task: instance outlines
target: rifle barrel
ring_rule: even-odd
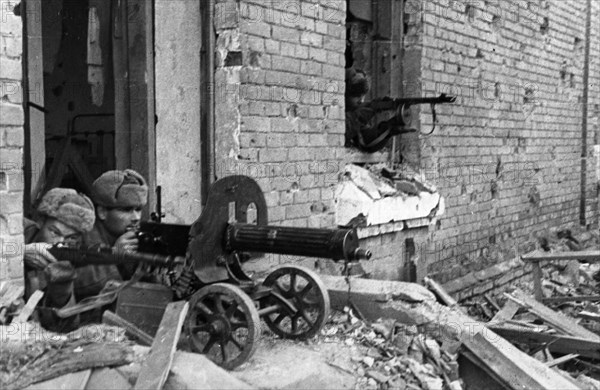
[[[85,248],[74,248],[65,246],[61,244],[57,244],[49,249],[50,253],[60,261],[70,261],[74,266],[95,265],[130,264],[143,263],[160,266],[166,266],[184,263],[185,258],[178,256],[168,256],[156,254],[139,252],[130,252],[118,251],[112,248],[105,247]]]

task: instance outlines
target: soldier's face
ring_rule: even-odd
[[[39,242],[43,242],[53,244],[59,243],[76,244],[81,240],[81,234],[71,227],[53,218],[46,218],[39,231],[36,240]]]
[[[132,230],[137,230],[141,219],[142,208],[141,204],[136,206],[124,207],[106,208],[99,206],[98,209],[98,217],[102,222],[107,230],[114,236],[120,236],[126,232]]]

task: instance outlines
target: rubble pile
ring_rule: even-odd
[[[457,356],[441,349],[437,341],[417,332],[416,326],[407,326],[388,319],[370,323],[359,319],[350,308],[346,308],[344,312],[336,312],[322,331],[322,342],[342,342],[348,345],[356,345],[362,351],[362,356],[353,357],[354,367],[337,367],[358,376],[356,387],[362,389],[399,389],[458,390],[463,388],[462,383],[458,376]]]

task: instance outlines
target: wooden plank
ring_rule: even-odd
[[[511,294],[504,294],[510,299],[521,306],[526,308],[533,314],[539,317],[547,323],[563,333],[591,340],[592,341],[600,341],[600,336],[586,329],[579,325],[572,319],[552,310],[541,303],[533,299],[522,291],[518,289]]]
[[[498,344],[492,342],[482,335],[482,333],[478,333],[469,339],[468,337],[463,340],[463,345],[471,352],[493,373],[503,373],[501,376],[495,375],[495,379],[503,381],[509,388],[516,389],[526,388],[527,389],[547,389],[532,377],[526,372],[528,365],[512,359],[502,353],[498,353]]]
[[[595,359],[600,359],[600,341],[591,341],[585,338],[566,335],[551,334],[528,329],[523,327],[487,324],[489,328],[504,338],[514,342],[529,344],[548,344],[548,348],[551,352],[556,353],[568,354],[575,353],[587,357]]]
[[[92,371],[90,368],[82,371],[71,373],[52,379],[34,384],[25,388],[25,390],[48,390],[46,389],[68,390],[85,389]],[[104,387],[106,390],[108,387]]]
[[[29,318],[35,309],[37,305],[44,295],[44,292],[40,290],[36,290],[30,297],[28,301],[14,321],[14,322],[19,323],[26,322]]]
[[[575,302],[592,301],[596,301],[600,302],[600,295],[584,295],[580,296],[569,296],[561,297],[543,298],[542,301],[544,303],[554,303]]]
[[[596,262],[600,261],[600,250],[575,251],[567,252],[543,252],[538,250],[521,256],[521,259],[526,262],[539,262],[543,261],[564,260],[578,260],[590,262]]]
[[[581,355],[575,354],[569,354],[556,359],[547,362],[548,367],[554,367],[574,359],[580,356]]]
[[[130,322],[126,320],[114,313],[108,310],[105,310],[102,316],[103,323],[110,325],[117,326],[124,328],[127,334],[133,337],[142,344],[149,346],[153,344],[153,337],[148,334],[137,327]]]
[[[513,301],[509,300],[505,303],[503,308],[492,318],[491,322],[494,323],[503,322],[512,319],[517,312],[520,306]]]
[[[532,268],[533,273],[532,278],[533,278],[534,290],[535,300],[540,301],[540,303],[543,298],[542,281],[543,276],[541,268],[539,262],[535,262],[537,263],[533,263],[533,270]]]
[[[166,381],[169,373],[183,324],[189,307],[188,302],[182,301],[170,303],[167,307],[160,325],[153,342],[149,356],[146,359],[142,367],[134,389],[153,389],[160,390]]]
[[[443,303],[450,307],[457,306],[458,302],[444,290],[442,286],[440,285],[434,280],[428,277],[424,277],[423,281],[427,285],[429,289],[433,291]]]

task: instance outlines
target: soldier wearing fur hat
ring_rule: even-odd
[[[133,170],[114,170],[103,173],[93,184],[93,199],[96,206],[96,221],[92,230],[84,236],[85,245],[100,245],[109,246],[122,251],[136,251],[138,242],[136,236],[136,232],[140,224],[142,208],[147,204],[148,188],[146,182],[140,174]],[[78,277],[75,283],[75,291],[78,300],[98,294],[109,280],[123,280],[131,277],[132,270],[112,265],[91,265],[78,269]]]
[[[77,322],[76,318],[61,320],[54,316],[51,309],[74,304],[73,283],[76,273],[70,262],[58,261],[47,251],[50,245],[63,242],[76,244],[82,240],[83,234],[91,230],[94,224],[95,212],[92,201],[84,195],[79,193],[72,189],[62,188],[54,188],[47,192],[43,197],[37,209],[37,222],[25,220],[24,232],[26,245],[24,256],[26,275],[26,298],[37,289],[45,290],[45,296],[39,307],[38,312],[41,324],[52,330],[67,330],[73,327]]]

